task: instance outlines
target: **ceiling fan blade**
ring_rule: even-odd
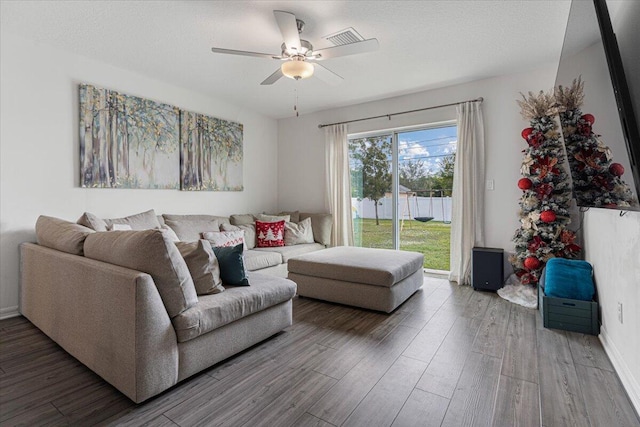
[[[332,85],[336,85],[342,82],[343,78],[320,64],[314,62],[314,75],[324,82]]]
[[[261,85],[271,85],[284,76],[281,70],[281,68],[278,68],[277,70],[261,83]]]
[[[294,54],[299,52],[301,48],[299,33],[295,15],[284,11],[274,10],[273,12],[277,22],[278,26],[283,37],[283,40],[286,47],[290,54]]]
[[[350,55],[374,51],[378,50],[379,44],[377,39],[369,39],[362,41],[356,42],[338,46],[317,50],[313,51],[312,55],[317,56],[316,60],[320,60],[324,59]]]
[[[213,47],[210,49],[215,53],[230,54],[235,55],[246,56],[259,57],[271,59],[281,59],[281,56],[255,52],[226,49]]]

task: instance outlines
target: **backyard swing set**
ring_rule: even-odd
[[[406,199],[406,204],[403,208],[401,223],[401,230],[403,227],[405,217],[409,219],[413,219],[420,222],[426,223],[434,219],[433,213],[434,211],[434,204],[433,200],[434,196],[434,192],[439,192],[439,198],[441,202],[441,207],[443,222],[445,224],[451,224],[451,219],[447,219],[444,199],[444,190],[429,190],[429,216],[420,216],[420,212],[417,194],[417,192],[411,191],[403,191],[400,193],[400,197]],[[412,217],[410,200],[413,196],[416,216]]]

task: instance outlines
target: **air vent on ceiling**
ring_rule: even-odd
[[[329,35],[322,37],[331,42],[336,46],[349,44],[365,40],[354,28],[350,27],[345,29]]]

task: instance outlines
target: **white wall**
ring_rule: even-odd
[[[640,212],[627,212],[623,217],[619,217],[619,211],[592,208],[585,213],[584,221],[585,249],[586,260],[592,263],[599,299],[602,326],[600,338],[636,409],[640,412],[640,286]],[[623,305],[623,323],[618,322],[617,305],[620,301]]]
[[[303,209],[313,211],[325,209],[324,189],[325,185],[324,164],[325,160],[324,133],[317,125],[322,124],[421,108],[483,97],[487,179],[495,179],[495,191],[485,191],[485,211],[486,245],[513,251],[511,239],[519,224],[517,217],[518,203],[521,193],[517,187],[522,157],[521,151],[526,145],[519,133],[529,124],[520,115],[520,110],[515,101],[519,98],[519,93],[553,88],[556,69],[555,65],[551,64],[531,72],[494,78],[362,104],[325,111],[279,121],[279,155],[280,159],[278,203],[279,209]],[[455,106],[422,112],[356,123],[349,125],[349,132],[353,133],[445,121],[455,119]],[[304,106],[304,98],[299,101]]]
[[[640,413],[640,264],[640,212],[627,212],[623,217],[619,217],[619,211],[602,209],[589,209],[584,216],[584,232],[586,260],[592,263],[600,302],[602,328],[600,338],[636,410]],[[627,81],[635,104],[640,98],[640,56],[638,56],[637,29],[640,24],[640,2],[616,2],[618,7],[617,13],[612,15],[613,24],[621,50],[627,50],[626,58],[636,60],[624,64]],[[618,322],[617,306],[620,301],[623,305],[623,323]],[[599,114],[594,114],[596,118],[594,130],[601,133],[598,123]],[[634,104],[636,117],[640,114],[640,105]],[[623,178],[630,181],[631,175],[626,172]],[[614,6],[614,2],[608,1],[610,7]],[[606,143],[609,138],[603,138]],[[635,56],[629,52],[636,52]],[[594,94],[597,100],[598,94]]]
[[[0,317],[14,313],[18,304],[19,257],[18,246],[20,242],[35,240],[34,225],[38,215],[45,214],[75,221],[86,210],[103,217],[122,216],[153,208],[159,213],[195,213],[228,214],[275,210],[277,203],[277,122],[239,107],[125,70],[29,41],[3,31],[1,35],[0,175],[1,179],[0,196]],[[182,192],[175,190],[130,190],[84,189],[78,187],[79,130],[77,85],[81,82],[89,83],[244,124],[244,192]]]

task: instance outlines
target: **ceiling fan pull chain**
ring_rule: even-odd
[[[294,110],[296,113],[296,117],[299,117],[299,113],[297,108],[298,104],[298,100],[297,89],[296,87],[294,90],[295,103],[294,101]]]

